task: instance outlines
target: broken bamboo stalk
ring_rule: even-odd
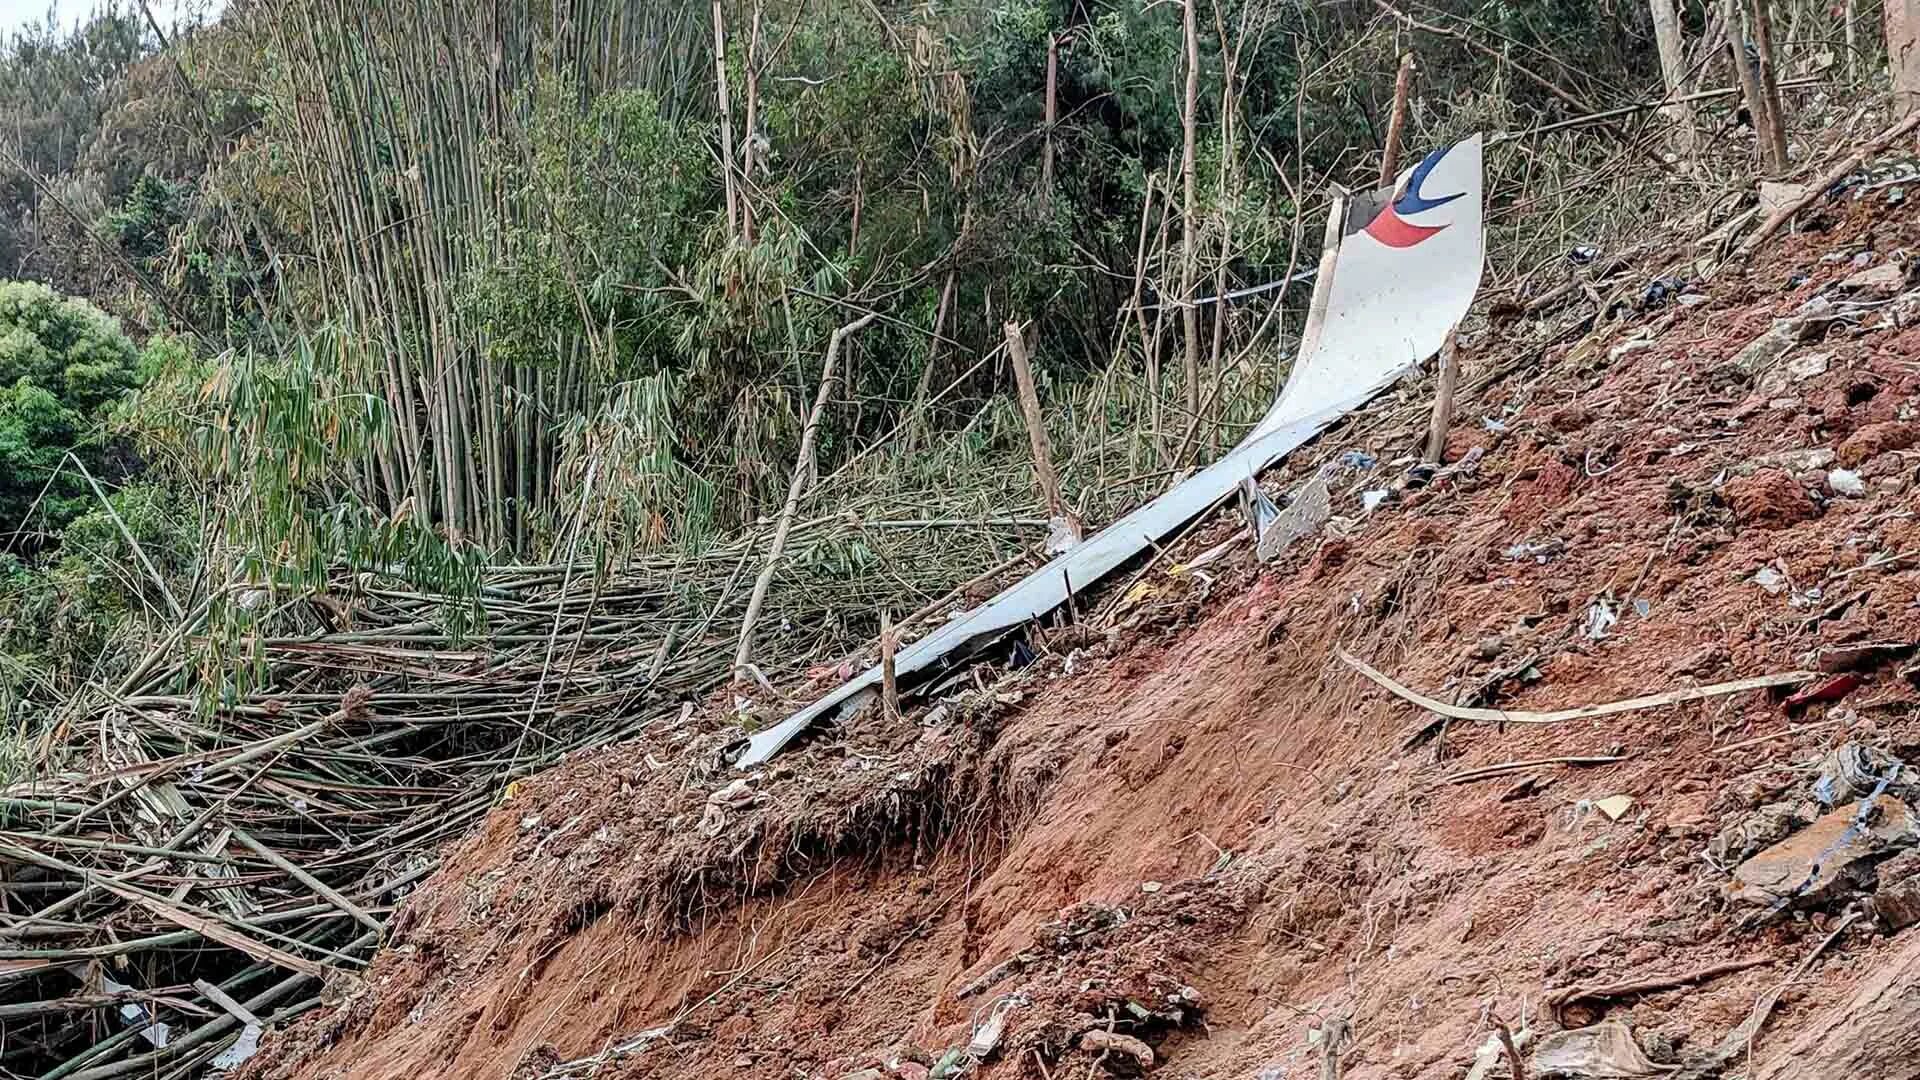
[[[1041,197],[1043,205],[1050,204],[1053,185],[1055,150],[1054,136],[1057,123],[1057,78],[1059,47],[1059,34],[1050,32],[1047,39],[1041,183]]]
[[[1342,649],[1336,649],[1337,656],[1356,671],[1404,700],[1432,712],[1455,719],[1499,723],[1546,724],[1600,717],[1754,690],[1804,683],[1818,677],[1816,672],[1795,671],[1738,680],[1550,712],[1538,712],[1457,706],[1423,695],[1395,681]]]
[[[243,829],[235,827],[231,830],[234,838],[244,846],[286,873],[314,893],[334,905],[370,930],[384,935],[386,925],[361,907],[259,841]]]
[[[726,48],[723,10],[721,0],[712,0],[711,8],[717,113],[726,217],[729,236],[739,238],[738,192],[733,149],[732,121],[726,61]]]
[[[1396,79],[1394,99],[1384,142],[1383,153],[1378,183],[1378,188],[1387,189],[1394,184],[1398,176],[1400,154],[1409,99],[1411,83],[1415,68],[1413,52],[1409,50],[1401,55]]]
[[[857,319],[832,331],[823,362],[822,374],[817,395],[803,430],[785,501],[777,521],[765,563],[755,582],[741,626],[733,666],[736,680],[750,662],[754,628],[780,560],[805,483],[821,418],[832,387],[838,354],[845,339],[877,318],[877,312],[870,311]]]

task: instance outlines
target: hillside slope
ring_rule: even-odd
[[[1620,1020],[1652,1061],[1691,1062],[1692,1075],[1797,1076],[1914,1075],[1895,1002],[1920,966],[1915,930],[1886,933],[1906,862],[1899,812],[1913,773],[1893,767],[1879,792],[1875,847],[1841,868],[1821,794],[1845,811],[1866,792],[1814,787],[1823,760],[1843,746],[1876,778],[1899,757],[1920,762],[1920,693],[1904,649],[1831,651],[1849,643],[1920,643],[1920,531],[1915,499],[1920,293],[1907,291],[1904,252],[1920,250],[1920,223],[1874,194],[1827,208],[1753,267],[1687,286],[1645,288],[1652,272],[1685,263],[1685,248],[1643,254],[1607,284],[1628,302],[1616,320],[1506,324],[1478,335],[1465,353],[1465,388],[1441,476],[1403,491],[1404,457],[1423,435],[1430,386],[1409,386],[1323,438],[1267,484],[1276,491],[1355,450],[1335,479],[1333,521],[1274,565],[1261,568],[1243,539],[1200,568],[1168,567],[1232,539],[1239,523],[1221,514],[1072,627],[1043,633],[1037,662],[963,681],[937,710],[890,722],[873,709],[806,742],[742,785],[722,762],[730,708],[568,762],[517,789],[412,897],[366,983],[335,986],[333,1007],[268,1042],[250,1072],[269,1077],[914,1077],[946,1074],[979,1030],[982,1077],[1319,1077],[1330,1053],[1348,1080],[1464,1075],[1498,1019],[1559,1054],[1578,1043],[1553,1032]],[[1364,678],[1336,655],[1341,647],[1411,687],[1449,701],[1543,711],[1819,666],[1855,674],[1564,723],[1445,724]],[[1778,842],[1812,844],[1822,882],[1778,913],[1735,884],[1734,864]],[[1466,769],[1571,756],[1604,763],[1530,765],[1459,783]],[[1707,972],[1681,988],[1555,995]],[[1369,513],[1364,492],[1397,492]],[[1831,1037],[1865,1058],[1832,1058]]]

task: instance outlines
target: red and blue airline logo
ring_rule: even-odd
[[[1450,149],[1442,148],[1431,152],[1412,173],[1404,191],[1398,198],[1382,209],[1364,231],[1384,246],[1400,249],[1413,247],[1447,228],[1447,224],[1427,226],[1410,223],[1406,218],[1440,207],[1463,196],[1465,192],[1430,198],[1423,194],[1422,187],[1429,174]]]

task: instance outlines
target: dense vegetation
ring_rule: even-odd
[[[586,538],[603,564],[643,550],[693,550],[772,516],[785,492],[830,331],[871,309],[879,318],[850,339],[813,454],[813,473],[911,506],[973,485],[1001,513],[1031,499],[1015,469],[1024,447],[1000,350],[1006,321],[1025,322],[1051,411],[1076,435],[1064,466],[1070,489],[1094,517],[1218,447],[1270,396],[1302,294],[1283,288],[1204,307],[1180,302],[1282,279],[1313,240],[1316,190],[1372,183],[1401,52],[1421,60],[1408,142],[1418,147],[1473,128],[1518,130],[1652,94],[1661,81],[1645,5],[1542,0],[1418,5],[1419,32],[1383,4],[1094,0],[928,5],[847,0],[459,5],[427,0],[235,0],[217,23],[161,39],[138,8],[108,8],[76,29],[33,26],[0,47],[0,276],[33,281],[0,287],[0,512],[14,536],[1,604],[13,700],[40,699],[128,662],[112,647],[238,586],[301,590],[338,562],[378,563],[456,589],[483,563],[573,556]],[[1598,161],[1653,155],[1662,138],[1641,113],[1599,137],[1513,144],[1494,157],[1496,203],[1557,198],[1552,214],[1499,219],[1501,275],[1657,211],[1676,189],[1599,170],[1611,198],[1577,194]],[[1807,70],[1830,35],[1811,6],[1791,63]]]

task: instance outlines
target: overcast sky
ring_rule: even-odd
[[[62,24],[70,25],[83,19],[101,6],[99,0],[0,0],[0,31],[10,31],[28,23],[40,22],[51,10]],[[149,0],[156,17],[168,29],[188,11],[203,11],[210,15],[218,10],[224,0]],[[125,6],[138,12],[138,0],[126,0]]]

